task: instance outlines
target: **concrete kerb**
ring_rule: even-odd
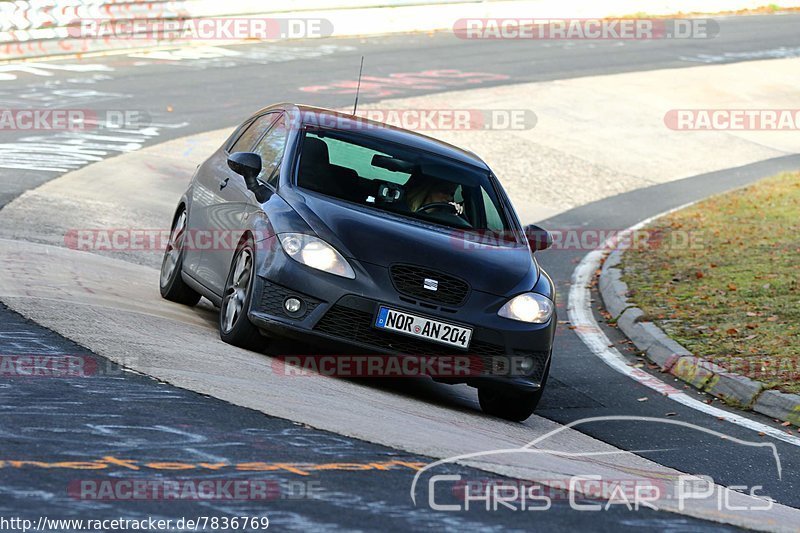
[[[622,278],[621,262],[623,250],[618,246],[608,254],[599,275],[598,287],[606,309],[611,314],[611,321],[654,363],[677,378],[734,406],[747,409],[800,426],[800,395],[783,393],[775,390],[765,390],[764,384],[739,374],[731,372],[709,361],[695,356],[688,350],[669,336],[654,323],[646,319],[644,312],[628,299],[629,288]]]

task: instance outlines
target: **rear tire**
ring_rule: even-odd
[[[175,219],[162,263],[160,277],[160,291],[162,298],[189,306],[195,306],[202,296],[186,284],[182,277],[182,267],[185,237],[187,226],[187,214],[186,209],[182,207]]]
[[[264,338],[259,331],[248,318],[255,276],[255,262],[254,245],[249,238],[237,247],[226,282],[219,317],[219,326],[220,338],[225,342],[241,348],[258,350],[264,345]]]
[[[532,393],[525,393],[514,390],[504,390],[494,387],[482,387],[478,389],[479,404],[484,413],[514,422],[522,422],[532,415],[543,395],[550,368],[550,361],[548,360],[544,373],[540,388]]]

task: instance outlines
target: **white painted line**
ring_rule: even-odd
[[[610,347],[611,341],[600,328],[593,315],[591,307],[589,285],[595,272],[599,267],[605,250],[612,249],[615,238],[605,241],[602,246],[586,255],[575,269],[573,273],[568,299],[568,314],[571,324],[575,327],[574,331],[592,352],[613,369],[685,406],[743,427],[772,437],[796,446],[800,446],[800,439],[781,430],[736,414],[723,410],[700,401],[694,398],[640,369],[629,366],[627,360],[616,348]],[[631,227],[627,231],[636,231],[656,219],[693,204],[693,202],[649,218]]]

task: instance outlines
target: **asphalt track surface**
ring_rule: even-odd
[[[239,55],[227,56],[212,50],[203,59],[180,52],[148,57],[117,56],[87,59],[81,63],[105,66],[88,72],[46,68],[20,71],[5,67],[0,72],[17,77],[0,82],[0,100],[7,109],[40,103],[52,108],[145,109],[160,128],[123,141],[38,132],[34,136],[3,131],[4,157],[49,144],[105,144],[109,155],[174,138],[235,124],[256,109],[274,101],[309,101],[334,108],[352,102],[352,82],[360,55],[367,55],[366,72],[375,79],[363,86],[362,102],[471,87],[723,62],[800,54],[799,17],[720,19],[722,30],[717,39],[618,43],[539,43],[507,41],[466,42],[445,34],[234,47]],[[98,361],[105,371],[92,378],[49,380],[3,378],[2,459],[45,462],[84,461],[135,454],[138,461],[219,462],[230,464],[265,460],[324,464],[405,462],[428,463],[428,459],[304,427],[161,384]],[[535,526],[605,529],[644,527],[680,530],[700,530],[719,526],[664,513],[635,512],[575,513],[562,503],[532,519],[522,513],[440,513],[410,505],[407,489],[413,472],[402,467],[356,471],[329,469],[312,476],[322,489],[310,496],[290,482],[307,477],[281,471],[264,476],[282,488],[271,502],[85,502],[71,497],[66,487],[77,478],[125,477],[124,469],[90,471],[37,467],[8,468],[4,462],[1,508],[4,516],[93,517],[148,514],[169,517],[220,514],[268,515],[275,526],[336,529],[416,528],[528,528]],[[689,431],[656,424],[606,423],[578,426],[579,430],[624,450],[658,450],[638,454],[681,471],[711,476],[722,485],[764,485],[764,492],[787,506],[800,507],[800,466],[796,447],[775,440],[783,465],[783,479],[777,480],[770,455]],[[754,440],[753,433],[682,407],[617,374],[593,356],[572,332],[563,327],[558,333],[551,381],[537,414],[561,423],[602,415],[672,416],[746,440]],[[628,193],[574,209],[544,222],[545,226],[567,229],[585,227],[623,228],[665,210],[799,165],[797,158],[784,158]],[[92,354],[2,308],[1,352],[8,354]],[[59,170],[0,168],[0,197],[3,205],[22,192],[81,164],[77,158],[48,165]],[[583,252],[554,252],[541,255],[541,261],[560,286],[562,318],[570,274]],[[385,83],[392,75],[445,69],[482,74],[465,78],[435,77],[424,87]],[[430,401],[449,404],[446,392],[435,392]],[[469,477],[482,475],[462,467],[451,467]],[[77,65],[76,60],[62,60],[52,65]],[[614,330],[608,331],[613,341],[622,340]]]

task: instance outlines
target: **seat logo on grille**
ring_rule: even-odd
[[[438,281],[433,279],[425,278],[424,280],[423,287],[424,289],[432,291],[438,291],[438,286],[439,282]]]

